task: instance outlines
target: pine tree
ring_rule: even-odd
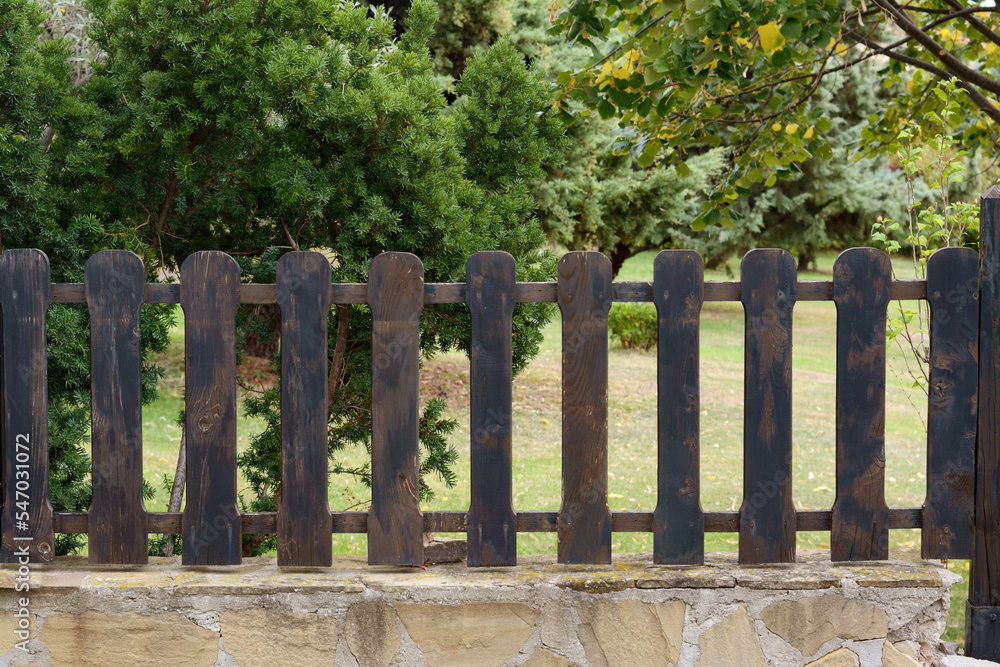
[[[187,255],[201,249],[221,249],[237,256],[245,281],[273,282],[277,259],[290,249],[323,249],[335,256],[333,281],[365,282],[370,259],[382,251],[412,251],[424,260],[426,281],[463,281],[466,257],[477,250],[501,249],[516,256],[519,280],[546,280],[554,277],[554,258],[537,250],[545,239],[533,215],[535,204],[528,182],[543,175],[542,164],[562,141],[563,126],[550,109],[548,87],[505,39],[469,59],[456,86],[461,101],[450,105],[435,74],[428,45],[434,33],[435,8],[428,0],[413,2],[398,40],[392,18],[377,10],[316,0],[222,0],[201,6],[182,0],[93,0],[92,46],[104,54],[86,85],[73,95],[63,67],[63,110],[38,119],[32,138],[49,125],[56,131],[37,178],[53,232],[78,239],[64,257],[65,275],[82,272],[84,258],[103,247],[126,247],[140,253],[152,275],[175,270]],[[367,308],[354,306],[330,310],[330,449],[334,470],[368,477],[368,467],[348,470],[336,462],[339,450],[370,444],[370,315]],[[247,413],[265,418],[265,427],[238,460],[250,487],[245,508],[272,511],[280,501],[279,389],[246,400]],[[421,418],[422,474],[452,479],[456,453],[447,438],[455,423],[444,418],[442,402],[428,402]],[[468,315],[461,305],[427,307],[421,321],[421,348],[424,358],[444,349],[468,350]],[[523,304],[515,312],[515,364],[519,369],[536,350],[550,306]],[[239,325],[243,335],[274,336],[273,311],[242,310]],[[66,350],[87,348],[86,313],[77,310]],[[85,355],[75,355],[70,361],[80,393],[89,380]],[[169,312],[153,311],[145,324],[159,332],[168,324]],[[270,546],[255,539],[245,545],[248,554]],[[84,441],[83,429],[66,435],[77,446]],[[86,403],[81,392],[77,415],[86,418]],[[34,238],[20,237],[18,244],[45,245]],[[151,331],[149,350],[163,342]]]
[[[45,12],[31,0],[0,0],[0,103],[0,230],[0,239],[6,248],[40,248],[49,256],[53,282],[82,282],[85,259],[95,251],[119,245],[96,218],[81,211],[59,221],[56,202],[49,179],[54,168],[44,140],[46,128],[62,119],[67,122],[81,112],[67,60],[71,52],[65,40],[42,39]],[[47,325],[48,357],[49,477],[51,503],[56,511],[86,511],[90,505],[90,459],[84,446],[89,430],[89,320],[85,305],[56,304],[49,308]],[[161,307],[149,306],[142,325],[143,358],[165,348],[169,312]],[[143,398],[146,403],[154,398],[158,369],[145,366],[142,379]],[[66,554],[84,543],[81,535],[58,535],[55,553]]]
[[[539,219],[549,239],[572,250],[596,249],[609,256],[615,276],[626,259],[642,251],[674,246],[678,229],[684,229],[700,210],[699,205],[714,173],[723,165],[720,151],[711,151],[695,154],[675,167],[626,155],[616,155],[610,150],[620,134],[616,124],[581,109],[575,102],[567,101],[565,107],[573,111],[573,122],[567,128],[569,140],[562,150],[561,159],[547,166],[547,178],[535,182],[533,188],[539,204]],[[514,26],[510,38],[536,66],[553,78],[558,71],[584,65],[590,52],[582,46],[571,46],[547,32],[549,17],[547,4],[541,0],[516,0],[512,8]]]

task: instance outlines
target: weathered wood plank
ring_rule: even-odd
[[[655,258],[653,293],[658,319],[657,393],[658,397],[658,449],[657,466],[658,494],[653,524],[654,542],[654,562],[660,564],[695,564],[704,562],[704,518],[700,498],[700,440],[699,325],[704,289],[704,262],[697,252],[689,250],[664,250]]]
[[[467,302],[471,318],[470,394],[471,474],[471,501],[467,525],[468,566],[507,566],[516,564],[516,519],[513,507],[512,436],[512,318],[515,301],[516,266],[514,258],[506,252],[477,252],[469,258],[466,266]]]
[[[90,257],[85,264],[86,291],[90,320],[91,366],[92,476],[93,497],[89,512],[93,522],[88,541],[89,562],[95,564],[144,564],[148,562],[147,518],[143,495],[140,317],[143,301],[145,270],[141,258],[126,250],[105,250]]]
[[[423,512],[423,532],[467,532],[466,512],[462,511]],[[516,513],[517,532],[556,532],[558,513],[554,511],[522,511]],[[612,532],[653,532],[653,512],[616,511],[612,513]],[[337,512],[332,514],[334,534],[367,533],[368,512]],[[276,530],[276,512],[241,513],[242,534],[274,534]],[[738,533],[740,516],[736,511],[704,511],[706,532],[719,533]],[[797,510],[796,515],[798,531],[830,531],[831,523],[831,510]],[[55,512],[53,516],[56,533],[86,533],[88,529],[87,512]],[[168,534],[181,532],[182,513],[149,512],[147,532]],[[913,529],[922,527],[922,508],[890,508],[889,515],[889,529]]]
[[[188,257],[181,266],[181,302],[185,318],[185,427],[187,465],[186,496],[182,535],[182,562],[186,565],[226,565],[241,563],[241,524],[237,501],[237,415],[235,358],[236,348],[235,313],[239,304],[239,267],[231,257],[219,251],[202,251]]]
[[[927,455],[927,494],[923,509],[922,556],[926,558],[971,558],[973,551],[975,476],[975,443],[977,424],[979,306],[979,258],[977,252],[969,248],[949,247],[934,252],[927,263],[928,295],[931,310],[930,329],[930,364]]]
[[[885,454],[884,432],[885,420],[885,398],[886,310],[890,295],[891,267],[888,256],[884,252],[871,248],[853,248],[840,253],[834,265],[835,301],[837,308],[836,469],[836,495],[832,517],[831,546],[832,560],[841,561],[886,559],[888,555],[888,512],[884,492]]]
[[[32,562],[50,562],[54,556],[54,537],[52,509],[49,499],[48,457],[46,315],[51,280],[48,257],[40,250],[12,249],[0,254],[0,304],[3,326],[2,362],[3,412],[3,509],[0,518],[0,562],[17,562],[27,553]]]
[[[368,521],[368,563],[375,565],[423,565],[422,519],[419,503],[419,394],[418,376],[419,354],[419,318],[423,302],[423,264],[414,254],[393,252],[379,254],[370,264],[368,296],[372,314],[372,500]]]
[[[328,417],[327,384],[328,348],[327,325],[330,303],[331,266],[326,257],[318,252],[290,252],[280,258],[277,265],[276,288],[281,317],[281,492],[277,521],[277,561],[279,566],[330,566],[332,562],[332,520],[328,500]]]
[[[746,564],[789,563],[795,561],[796,519],[792,496],[792,337],[793,309],[796,299],[796,261],[787,251],[776,249],[756,249],[748,252],[741,263],[742,299],[745,312],[744,454],[744,481],[740,528],[739,561]]]
[[[969,596],[966,612],[966,655],[977,658],[1000,661],[1000,601],[1000,257],[1000,185],[995,185],[982,196],[980,202],[980,296],[978,426],[975,460],[976,466],[974,553],[969,576]]]
[[[465,283],[430,283],[425,285],[424,303],[465,303]],[[556,302],[557,283],[525,282],[516,285],[516,303]],[[618,302],[652,302],[652,285],[648,282],[618,282],[613,284],[613,301]],[[740,281],[710,281],[705,283],[705,301],[742,301]],[[345,284],[332,284],[332,304],[364,304],[368,303],[367,284]],[[798,301],[833,301],[833,281],[798,281]],[[898,280],[891,283],[891,299],[912,300],[927,298],[926,280]],[[275,304],[275,286],[271,284],[242,284],[240,290],[242,303]],[[147,284],[145,288],[145,303],[179,303],[179,284]],[[58,283],[52,285],[51,303],[81,303],[85,301],[83,284]]]
[[[569,252],[561,258],[558,267],[558,301],[562,316],[562,501],[558,522],[558,563],[611,563],[611,513],[607,503],[608,389],[608,317],[612,301],[611,263],[608,258],[598,252]]]

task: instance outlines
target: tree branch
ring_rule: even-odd
[[[334,395],[339,385],[346,357],[346,347],[349,329],[350,309],[347,305],[337,304],[337,337],[333,359],[330,368],[328,378],[328,416],[333,415]]]
[[[972,101],[988,116],[996,123],[1000,124],[1000,110],[996,107],[973,85],[968,82],[956,77],[952,73],[913,57],[886,50],[885,55],[890,58],[918,68],[928,72],[943,80],[955,78],[959,87],[966,91]],[[869,47],[873,46],[868,39],[861,35],[850,31],[848,35]]]
[[[969,67],[938,43],[895,6],[892,0],[873,0],[874,3],[892,16],[896,25],[920,44],[934,57],[938,60],[950,71],[952,76],[1000,96],[1000,82],[988,77],[981,72]],[[930,65],[916,59],[912,59],[925,65]],[[886,53],[891,57],[896,57],[891,53]]]
[[[956,13],[967,12],[970,14],[967,19],[969,24],[993,43],[1000,46],[1000,36],[975,16],[975,13],[981,9],[977,7],[969,8],[965,7],[957,0],[944,0],[947,4],[960,11]]]

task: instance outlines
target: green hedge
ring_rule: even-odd
[[[650,350],[657,345],[657,313],[654,303],[619,303],[612,306],[609,315],[609,334],[619,339],[624,349]]]

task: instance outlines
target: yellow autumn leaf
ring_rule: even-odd
[[[773,20],[767,24],[758,26],[758,34],[760,38],[761,45],[765,52],[769,55],[784,47],[785,39],[780,31],[782,26]]]
[[[798,131],[799,125],[795,123],[792,123],[786,126],[785,131],[788,134],[794,134]]]
[[[780,132],[782,128],[782,124],[780,123],[774,123],[771,128],[773,132]]]
[[[836,51],[837,55],[842,57],[846,55],[848,48],[845,44],[839,43],[836,47]]]
[[[746,39],[742,37],[738,37],[734,40],[738,45],[749,49],[753,46],[751,41]]]
[[[997,50],[997,46],[991,42],[987,42],[984,46],[985,51],[989,54],[994,54]]]
[[[810,126],[803,135],[804,140],[805,139],[811,139],[814,134],[814,126]]]

